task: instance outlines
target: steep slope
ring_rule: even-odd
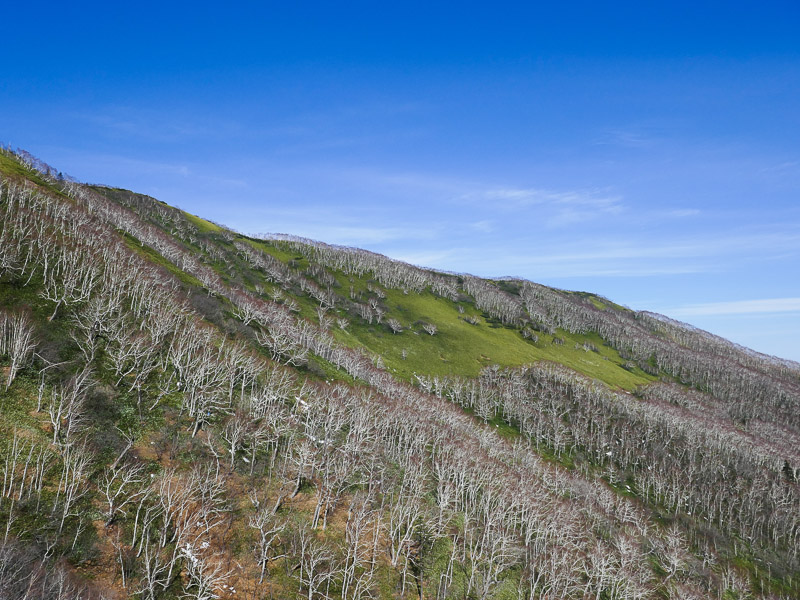
[[[0,321],[5,390],[0,397],[2,479],[0,521],[6,534],[0,548],[0,593],[9,597],[106,598],[370,597],[481,598],[799,597],[800,503],[800,365],[760,355],[656,315],[633,312],[591,294],[559,291],[522,280],[490,280],[419,269],[372,253],[293,238],[253,239],[127,190],[76,184],[26,154],[0,154]]]

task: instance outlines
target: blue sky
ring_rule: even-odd
[[[412,3],[255,3],[223,4],[139,3],[119,7],[111,3],[44,3],[3,7],[3,60],[0,67],[0,141],[24,148],[79,180],[106,183],[143,192],[246,233],[285,232],[369,249],[421,265],[488,276],[515,275],[563,288],[594,291],[633,308],[662,312],[766,353],[800,361],[800,6],[795,2],[738,3],[637,3]]]

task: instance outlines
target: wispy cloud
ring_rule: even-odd
[[[561,228],[600,218],[607,219],[621,215],[626,209],[622,196],[609,189],[598,188],[580,189],[553,189],[515,185],[500,185],[495,182],[434,175],[418,172],[388,171],[365,168],[334,168],[319,165],[307,167],[304,174],[297,170],[294,176],[318,182],[321,193],[331,190],[347,190],[349,203],[360,202],[372,213],[377,204],[389,205],[400,202],[410,210],[418,210],[421,214],[438,213],[443,214],[449,206],[458,207],[447,216],[450,221],[459,220],[459,226],[486,233],[499,231],[501,222],[513,213],[515,222],[530,222],[549,228]],[[465,214],[464,209],[473,209],[480,214],[502,214],[500,218],[460,221],[459,215]]]
[[[746,254],[755,251],[764,251],[794,253],[800,251],[800,235],[773,233],[775,234],[760,234],[689,238],[669,243],[647,243],[641,240],[631,243],[620,243],[606,242],[593,244],[588,240],[583,243],[580,251],[555,253],[550,252],[524,258],[530,262],[578,262],[607,261],[619,259],[648,259],[713,258],[721,255]]]
[[[185,153],[184,145],[201,139],[203,144],[207,144],[212,140],[228,140],[242,136],[250,131],[236,120],[220,114],[206,115],[190,114],[180,107],[162,108],[154,108],[121,104],[113,104],[100,107],[94,112],[70,111],[65,113],[64,118],[75,122],[90,135],[90,133],[115,140],[125,140],[126,144],[135,145],[136,141],[151,144],[178,144],[179,153]]]
[[[597,139],[593,142],[593,145],[610,145],[631,148],[643,148],[653,146],[657,141],[655,137],[635,129],[608,129],[600,134]]]
[[[765,167],[760,170],[761,173],[781,173],[791,171],[795,171],[800,169],[800,160],[795,160],[791,161],[786,161]]]
[[[367,227],[336,225],[332,226],[319,225],[310,227],[314,238],[321,240],[346,240],[356,244],[360,243],[369,244],[381,243],[398,240],[421,239],[431,238],[433,235],[429,230],[413,228],[393,227]]]
[[[519,273],[534,280],[546,279],[561,279],[611,277],[618,278],[640,278],[705,273],[719,269],[715,265],[700,261],[682,261],[678,263],[664,263],[648,260],[643,261],[633,256],[625,257],[617,255],[612,258],[592,255],[570,255],[544,254],[534,256],[530,253],[526,255],[515,255],[510,251],[500,251],[488,256],[485,251],[481,254],[465,251],[450,258],[458,258],[459,265],[454,267],[438,265],[455,270],[465,270],[489,277]],[[503,271],[499,273],[497,265],[502,262]]]
[[[485,233],[490,233],[494,231],[495,227],[494,223],[490,220],[481,220],[469,224],[470,229],[480,232]]]
[[[357,185],[361,189],[368,189],[377,194],[386,193],[406,193],[410,199],[422,197],[439,202],[447,202],[461,204],[471,204],[484,208],[489,204],[492,209],[514,211],[528,207],[577,210],[581,208],[593,210],[616,211],[623,206],[623,196],[607,188],[550,189],[542,187],[502,184],[491,181],[434,175],[419,172],[385,171],[371,169],[322,167],[309,169],[316,176]]]
[[[620,196],[612,194],[599,190],[570,190],[562,191],[532,188],[498,187],[485,186],[484,188],[464,194],[464,199],[478,200],[515,208],[536,205],[587,207],[606,209],[619,206],[622,200]]]
[[[763,234],[689,237],[669,243],[657,243],[634,239],[623,241],[588,239],[579,244],[561,243],[541,244],[539,237],[532,238],[526,245],[507,241],[478,251],[468,246],[449,258],[452,266],[436,265],[455,270],[470,270],[488,276],[496,276],[511,273],[520,273],[536,280],[543,278],[556,279],[612,277],[617,278],[639,278],[707,273],[725,273],[748,260],[758,257],[772,256],[779,252],[783,258],[800,255],[800,236],[789,234]],[[500,263],[504,272],[498,272]]]
[[[624,207],[621,196],[609,193],[605,190],[554,190],[531,188],[482,186],[461,196],[462,200],[484,206],[488,205],[495,210],[517,212],[525,210],[535,210],[537,220],[549,228],[559,228],[623,213]]]
[[[608,216],[621,213],[623,208],[617,205],[605,206],[593,210],[585,208],[581,209],[570,207],[562,208],[543,220],[547,227],[554,228],[564,227],[578,224],[588,222],[603,216]]]
[[[789,298],[779,298],[721,302],[693,304],[686,305],[672,309],[666,309],[662,312],[674,316],[682,317],[697,316],[732,315],[787,313],[800,312],[800,297],[791,297]]]
[[[161,114],[140,110],[136,110],[126,107],[110,107],[105,110],[94,113],[73,113],[72,117],[84,123],[89,127],[95,128],[105,134],[117,137],[146,139],[152,142],[170,142],[181,141],[206,135],[210,132],[209,127],[181,120],[176,114],[167,119]]]
[[[702,213],[699,209],[675,209],[667,211],[660,212],[658,216],[670,218],[683,218],[696,216]]]

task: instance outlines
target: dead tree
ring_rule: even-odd
[[[7,355],[9,362],[5,385],[7,391],[20,369],[26,365],[30,359],[36,344],[34,337],[34,325],[26,312],[16,311],[12,312],[0,311],[0,355]]]

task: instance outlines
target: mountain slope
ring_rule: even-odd
[[[73,183],[27,154],[0,154],[2,227],[0,246],[0,320],[5,389],[0,399],[3,471],[0,514],[6,535],[0,547],[0,591],[11,597],[295,597],[531,598],[536,597],[799,597],[800,501],[800,365],[760,355],[657,315],[633,312],[592,294],[559,291],[522,280],[489,280],[416,268],[369,252],[289,237],[253,239],[130,191]]]

